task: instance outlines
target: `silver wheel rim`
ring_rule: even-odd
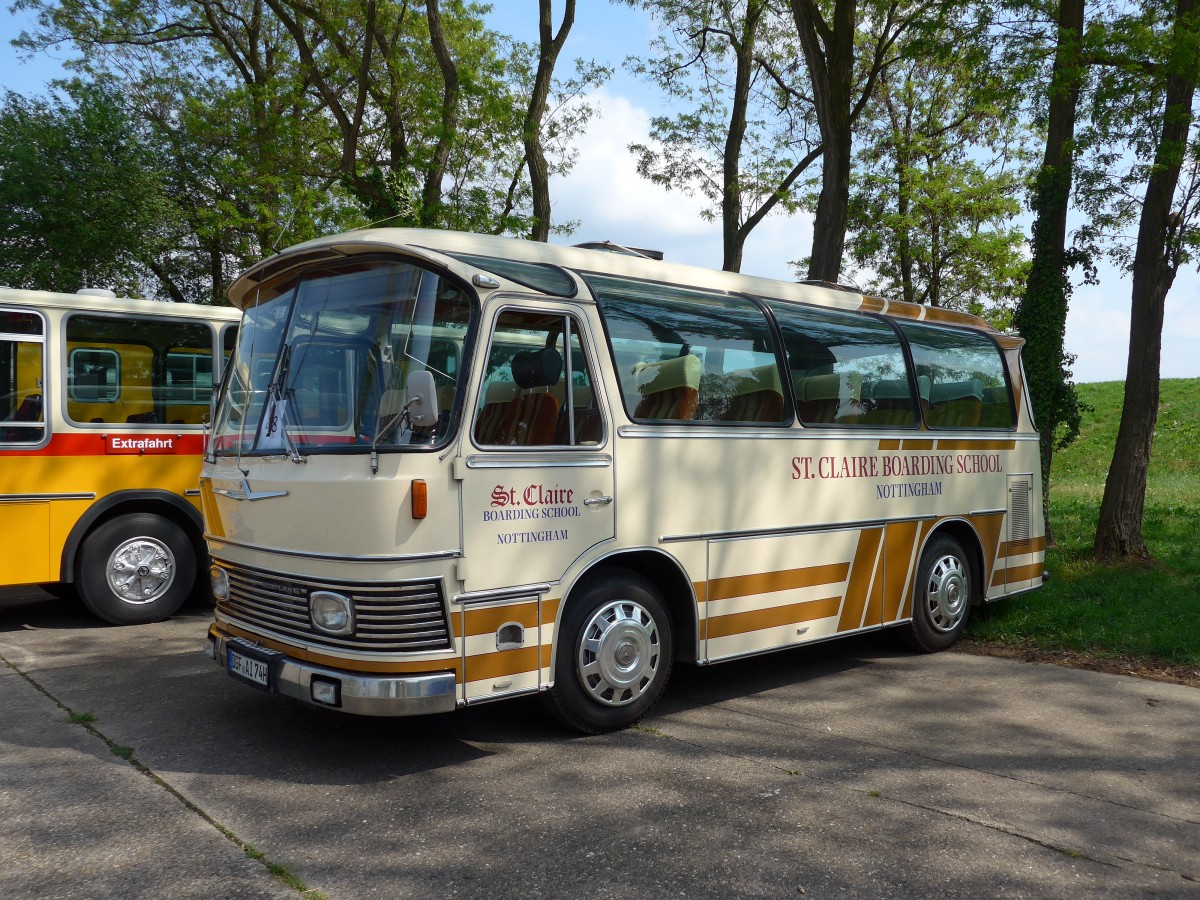
[[[161,598],[172,585],[175,575],[175,562],[172,551],[161,541],[147,537],[139,537],[122,542],[110,555],[106,569],[107,583],[114,596],[126,603],[137,605],[145,605]]]
[[[652,683],[659,666],[661,648],[657,625],[648,611],[638,603],[628,600],[608,602],[592,616],[582,631],[577,656],[577,671],[582,685],[592,699],[607,706],[623,706],[634,702],[644,694]]]
[[[953,631],[962,621],[965,615],[969,598],[969,588],[966,571],[960,559],[952,555],[945,555],[938,558],[930,570],[925,586],[925,605],[931,625],[939,632],[946,633]]]

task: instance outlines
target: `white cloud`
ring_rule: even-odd
[[[569,175],[554,180],[551,186],[555,222],[578,220],[581,226],[568,238],[555,240],[571,243],[587,240],[610,240],[619,244],[662,250],[670,261],[719,269],[722,261],[721,223],[703,220],[703,198],[667,190],[639,176],[628,144],[649,142],[650,112],[602,86],[588,98],[602,109],[600,117],[592,122],[587,134],[578,139],[579,158]],[[811,242],[811,219],[807,216],[769,216],[753,231],[744,250],[743,273],[786,279],[792,278],[787,262],[808,254]]]

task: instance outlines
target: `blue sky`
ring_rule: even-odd
[[[599,0],[582,0],[560,66],[580,56],[613,66],[615,76],[590,98],[600,106],[600,116],[578,141],[579,159],[573,173],[552,183],[555,221],[581,221],[575,234],[560,241],[605,240],[663,250],[672,261],[716,267],[721,263],[720,224],[703,221],[699,199],[666,191],[641,179],[626,148],[631,142],[647,140],[650,118],[662,111],[658,96],[621,67],[626,56],[644,53],[655,29],[651,18],[641,11]],[[1121,380],[1125,377],[1128,349],[1130,286],[1129,277],[1107,265],[1101,268],[1099,286],[1077,285],[1068,321],[1067,346],[1077,357],[1074,370],[1077,381]],[[1167,301],[1163,340],[1162,377],[1200,377],[1200,277],[1194,264],[1180,273]],[[768,217],[748,239],[742,272],[790,280],[790,261],[808,254],[811,241],[811,218],[803,214]],[[70,52],[64,48],[25,62],[17,59],[8,42],[31,23],[28,13],[13,13],[0,22],[0,40],[9,52],[0,54],[0,88],[25,94],[45,92],[47,81],[57,76]],[[488,20],[494,28],[526,41],[536,40],[537,6],[535,0],[499,0]],[[562,3],[553,4],[559,15]]]

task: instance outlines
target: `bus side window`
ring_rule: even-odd
[[[782,383],[776,343],[762,309],[749,299],[693,289],[601,276],[589,276],[587,280],[595,293],[606,324],[627,413],[633,421],[660,422],[688,421],[748,424],[790,424],[792,417]]]
[[[603,424],[594,394],[592,371],[580,341],[577,321],[571,316],[533,311],[506,310],[499,316],[492,340],[476,413],[474,432],[476,444],[502,446],[567,446],[596,445],[602,440]],[[571,338],[568,352],[567,334]]]
[[[1010,428],[1014,425],[1005,368],[1000,350],[985,334],[974,331],[941,328],[923,324],[900,323],[900,327],[908,341],[916,368],[929,385],[925,417],[929,428]]]
[[[913,428],[919,421],[900,338],[888,324],[877,319],[853,313],[805,307],[769,301],[784,339],[799,416],[804,425],[822,425]]]
[[[34,313],[0,310],[0,443],[21,444],[33,444],[41,442],[45,435],[44,363],[42,319]]]
[[[144,316],[124,317],[88,313],[70,315],[66,321],[69,383],[67,401],[67,416],[76,423],[159,425],[199,425],[206,414],[212,388],[212,327],[204,322]]]

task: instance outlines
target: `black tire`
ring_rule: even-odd
[[[912,621],[899,629],[900,639],[912,650],[929,653],[947,649],[958,640],[966,624],[974,598],[975,582],[971,559],[958,540],[942,533],[927,544],[922,554],[914,583]]]
[[[166,619],[180,608],[193,590],[196,576],[196,556],[194,547],[182,528],[170,520],[148,513],[135,513],[117,517],[102,524],[86,537],[77,559],[76,586],[83,603],[98,617],[113,624],[142,624]]]
[[[566,726],[590,735],[623,729],[641,719],[661,695],[669,678],[674,651],[672,622],[658,590],[648,579],[632,571],[612,569],[586,579],[571,592],[561,623],[554,667],[554,687],[542,696],[550,712]]]

